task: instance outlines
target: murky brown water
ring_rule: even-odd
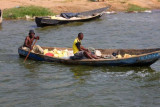
[[[121,13],[113,15],[108,15],[101,18],[100,20],[92,21],[85,23],[75,23],[53,27],[37,28],[34,22],[21,20],[15,21],[4,21],[0,29],[0,106],[3,107],[54,107],[76,107],[74,106],[83,107],[120,107],[118,106],[127,107],[159,107],[160,103],[160,96],[159,92],[160,88],[160,61],[154,64],[150,67],[101,67],[79,66],[64,65],[60,64],[33,61],[29,60],[24,64],[22,59],[18,57],[17,49],[24,41],[25,36],[27,36],[28,30],[33,29],[37,32],[35,33],[40,36],[40,40],[36,43],[42,46],[71,47],[74,39],[79,32],[83,32],[85,37],[82,43],[85,47],[104,48],[160,48],[160,12],[154,12],[152,13],[147,13],[129,14]]]

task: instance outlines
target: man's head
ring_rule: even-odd
[[[35,30],[29,30],[29,34],[30,38],[33,38],[35,34],[34,31]]]
[[[81,40],[83,40],[83,33],[79,33],[78,35],[78,39]]]

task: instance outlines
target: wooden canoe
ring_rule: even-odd
[[[78,18],[80,17],[75,18],[65,19],[66,18],[62,19],[64,18],[56,19],[52,19],[52,17],[37,17],[36,16],[35,21],[38,27],[51,26],[55,25],[64,24],[71,22],[83,22],[88,21],[99,18],[100,17],[104,14],[104,11],[108,9],[110,6],[107,7],[98,9],[84,12],[78,13],[80,15],[84,17],[82,17]]]
[[[134,55],[133,57],[125,58],[121,57],[123,58],[107,59],[94,59],[96,60],[90,59],[75,60],[59,58],[55,57],[51,57],[30,52],[29,58],[35,60],[39,61],[56,62],[66,64],[79,65],[83,65],[100,66],[149,66],[158,60],[159,60],[160,56],[160,48],[156,48],[154,49],[97,49],[101,51],[102,55],[110,55],[114,52],[117,52],[123,56],[126,54]],[[18,52],[20,56],[26,57],[26,56],[28,53],[29,52],[24,50],[21,48],[22,47],[18,48]],[[67,49],[69,50],[73,50],[70,48],[66,48],[48,47],[42,47],[43,49],[47,49],[52,50],[56,48],[56,49],[63,50]]]
[[[1,8],[0,10],[0,25],[2,22],[2,16],[3,14]]]

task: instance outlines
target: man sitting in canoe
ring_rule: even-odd
[[[29,32],[29,36],[27,36],[24,42],[24,44],[22,48],[23,49],[27,51],[31,50],[36,53],[43,54],[44,52],[42,48],[38,45],[35,45],[33,48],[34,49],[30,49],[33,47],[32,46],[34,39],[35,39],[39,40],[39,36],[35,37],[35,35],[34,30],[30,30]]]
[[[73,45],[73,51],[75,59],[82,59],[86,57],[86,58],[93,59],[98,59],[96,56],[91,53],[88,49],[84,48],[81,44],[81,40],[83,40],[83,36],[84,38],[83,33],[79,33],[77,38],[74,40]]]

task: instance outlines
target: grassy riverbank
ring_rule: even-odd
[[[37,6],[27,6],[25,7],[17,7],[4,10],[3,14],[3,18],[6,19],[19,19],[27,17],[26,16],[26,15],[32,18],[32,17],[39,16],[43,16],[54,15],[54,13],[52,13],[49,9]]]
[[[131,4],[129,4],[127,11],[128,12],[132,12],[137,11],[138,12],[142,12],[146,10],[148,10],[148,8],[144,8],[137,5]]]
[[[0,0],[0,4],[4,4],[0,7],[2,10],[13,8],[19,6],[31,6],[29,5],[36,6],[41,6],[51,10],[54,13],[58,14],[64,12],[79,12],[88,11],[94,9],[101,8],[106,6],[111,5],[111,8],[107,11],[113,11],[120,12],[124,11],[122,12],[133,10],[131,11],[137,11],[137,6],[135,10],[135,6],[130,5],[130,4],[134,4],[135,5],[143,8],[147,8],[151,10],[154,9],[160,9],[160,0],[125,0],[99,0],[102,2],[90,2],[96,0]],[[142,9],[138,9],[138,11],[140,10]],[[13,15],[8,15],[11,16]]]

